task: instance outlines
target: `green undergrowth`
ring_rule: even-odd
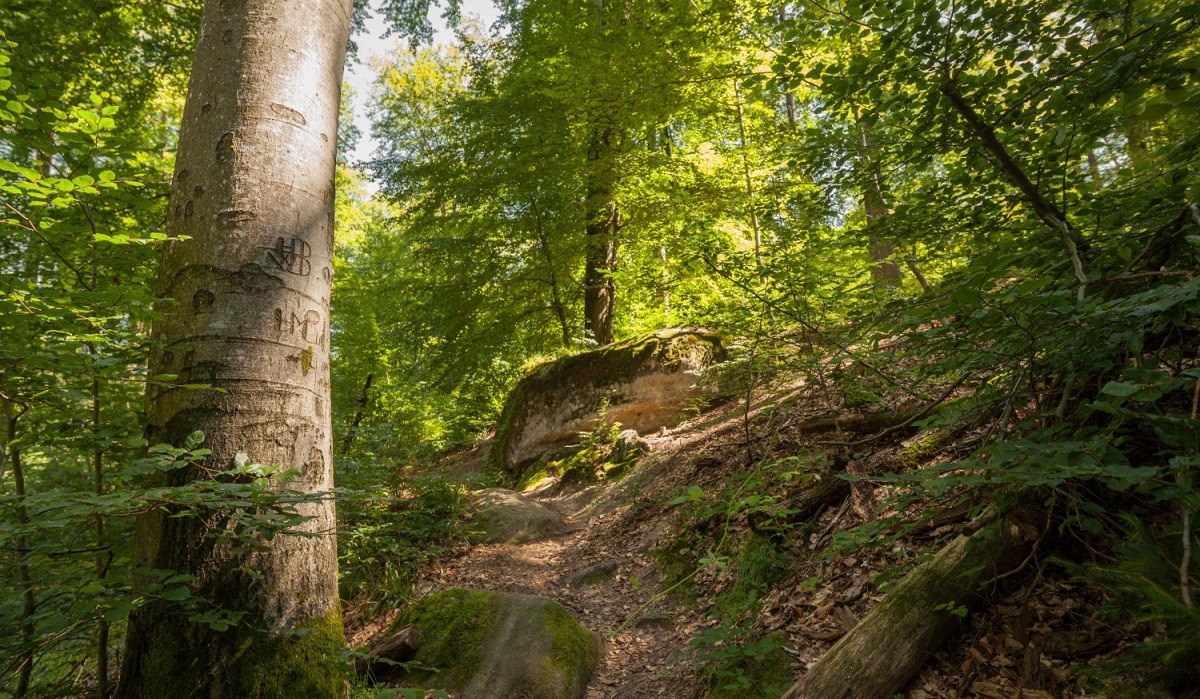
[[[1200,666],[1200,609],[1186,600],[1193,595],[1184,595],[1179,586],[1180,569],[1176,562],[1183,557],[1180,526],[1148,526],[1131,517],[1125,522],[1127,536],[1116,548],[1118,558],[1116,564],[1066,565],[1081,578],[1097,582],[1108,594],[1098,613],[1099,621],[1111,628],[1127,629],[1136,642],[1131,649],[1114,659],[1091,665],[1083,673],[1094,691],[1107,691],[1114,697],[1152,696],[1197,697],[1196,668]]]
[[[714,626],[702,632],[692,639],[689,646],[690,657],[700,666],[700,673],[708,682],[710,687],[705,699],[778,699],[792,684],[791,658],[784,649],[786,635],[779,631],[757,637],[749,624]]]
[[[413,577],[421,566],[462,542],[468,533],[465,517],[469,506],[469,489],[463,482],[434,476],[393,477],[387,486],[354,492],[339,504],[339,518],[342,529],[339,535],[339,582],[343,600],[365,595],[373,597],[378,605],[398,603],[410,594]]]
[[[733,568],[737,571],[732,585],[718,596],[719,607],[729,607],[731,617],[752,607],[761,589],[787,571],[786,543],[800,535],[811,524],[794,519],[796,511],[789,506],[788,492],[805,486],[829,467],[821,454],[799,454],[762,460],[748,472],[737,470],[727,476],[718,488],[707,491],[697,486],[681,487],[669,503],[677,509],[674,536],[653,551],[657,566],[671,584],[686,582],[704,567]],[[739,540],[730,534],[735,523],[749,525],[752,535]],[[699,591],[689,587],[683,590],[685,599],[694,601]]]
[[[758,611],[762,595],[789,576],[793,563],[788,546],[809,524],[795,521],[787,498],[788,489],[802,487],[827,468],[823,456],[805,454],[760,461],[750,472],[735,471],[712,493],[695,486],[680,490],[670,503],[678,509],[676,536],[654,551],[657,567],[666,575],[668,589],[680,589],[686,602],[694,604],[703,599],[709,605],[708,614],[720,622],[692,638],[687,654],[710,684],[709,697],[713,699],[772,699],[779,696],[791,685],[791,659],[783,649],[783,634],[757,635],[747,621]],[[700,571],[731,570],[730,581],[717,591],[700,589]],[[731,533],[734,523],[741,532],[750,524],[750,533],[737,538]]]

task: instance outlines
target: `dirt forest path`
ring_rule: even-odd
[[[422,572],[413,591],[418,596],[457,587],[543,596],[561,604],[604,642],[604,654],[588,685],[587,699],[690,698],[702,695],[707,682],[689,656],[689,642],[703,629],[719,623],[699,605],[686,605],[680,592],[696,580],[690,580],[668,595],[672,583],[656,565],[652,552],[671,546],[674,523],[670,498],[691,484],[714,486],[730,463],[741,461],[740,451],[727,443],[742,433],[745,419],[754,417],[766,406],[795,395],[791,390],[778,393],[747,411],[734,405],[723,406],[668,430],[642,437],[648,450],[628,477],[581,490],[546,488],[526,495],[563,517],[564,527],[556,534],[530,543],[482,544],[465,547]],[[487,446],[478,445],[443,473],[464,476],[480,470]],[[354,636],[360,640],[383,629],[391,617],[378,619]]]
[[[739,572],[737,546],[755,534],[748,516],[732,517],[708,493],[736,500],[760,464],[824,454],[816,463],[865,469],[900,460],[910,444],[896,435],[857,457],[821,449],[807,430],[817,426],[844,441],[860,431],[878,431],[874,423],[820,397],[810,386],[779,386],[751,405],[729,401],[672,429],[643,437],[649,448],[625,477],[580,490],[550,486],[525,495],[564,518],[556,533],[533,542],[463,546],[425,569],[416,580],[415,597],[455,587],[541,596],[558,602],[604,642],[605,652],[587,687],[587,699],[698,698],[713,685],[713,657],[691,658],[693,638],[719,637],[733,622],[752,625],[755,637],[782,633],[781,653],[769,661],[775,669],[785,663],[792,680],[811,667],[886,597],[880,583],[913,564],[911,551],[935,552],[966,525],[966,508],[957,505],[936,511],[931,500],[918,500],[902,510],[879,508],[887,490],[875,486],[821,490],[840,494],[812,510],[778,545],[786,567],[781,577],[748,581],[755,599],[730,613],[719,601],[748,573]],[[1097,634],[1092,625],[1100,599],[1095,590],[1065,573],[1048,569],[995,592],[988,607],[971,615],[970,626],[935,653],[906,685],[911,699],[1017,696],[1018,686],[1027,698],[1058,699],[1083,696],[1071,666],[1074,650],[1086,638],[1089,657],[1120,651],[1113,634]],[[920,525],[907,537],[833,556],[821,554],[837,533],[882,517],[895,517]],[[437,473],[466,481],[479,475],[489,443],[443,458]],[[814,481],[800,478],[775,487],[774,496],[799,508],[800,498],[831,477],[828,473]],[[348,639],[353,647],[366,645],[395,619],[395,611],[355,627]],[[971,449],[969,432],[939,450],[940,460]],[[689,510],[689,493],[710,497],[709,504]],[[903,415],[906,406],[898,401],[886,406],[889,415]]]
[[[694,630],[686,612],[669,599],[654,600],[656,572],[646,549],[646,538],[619,526],[629,504],[606,508],[584,503],[592,493],[581,493],[574,497],[534,496],[536,500],[564,517],[565,532],[532,543],[478,545],[424,573],[418,584],[418,593],[460,587],[543,596],[557,601],[604,641],[605,654],[588,687],[588,699],[692,696],[697,683],[681,657]],[[571,578],[592,572],[587,582]]]

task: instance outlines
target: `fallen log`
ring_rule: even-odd
[[[1045,514],[1034,507],[1017,507],[969,535],[961,535],[944,547],[934,558],[913,570],[851,631],[839,640],[781,699],[884,699],[900,691],[925,663],[929,655],[963,624],[962,619],[951,612],[976,607],[985,600],[989,583],[1019,566],[1033,550],[1044,526]]]

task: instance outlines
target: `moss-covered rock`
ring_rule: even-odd
[[[599,639],[577,622],[563,606],[545,598],[476,590],[452,589],[424,597],[400,614],[393,628],[413,624],[419,629],[422,641],[413,661],[417,667],[400,680],[407,685],[460,691],[462,699],[489,699],[508,697],[527,699],[579,699],[585,695],[586,685],[601,654]]]
[[[581,432],[593,430],[609,421],[645,434],[673,422],[697,396],[702,371],[725,356],[718,334],[699,328],[672,328],[543,364],[519,381],[507,399],[489,457],[489,467],[515,476],[539,457],[554,452],[575,441]]]
[[[541,539],[562,529],[563,525],[561,517],[549,509],[520,493],[500,488],[489,488],[477,492],[476,507],[472,523],[474,530],[470,537],[471,543],[524,543]]]

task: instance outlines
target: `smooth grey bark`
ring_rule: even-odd
[[[177,374],[179,383],[207,383],[220,391],[156,386],[147,393],[148,441],[178,444],[192,431],[203,430],[211,455],[198,467],[172,471],[169,484],[182,484],[229,468],[240,452],[256,463],[296,469],[300,475],[288,488],[312,493],[329,491],[333,487],[329,371],[329,319],[333,256],[334,169],[340,91],[352,0],[206,0],[180,134],[167,227],[171,236],[187,236],[165,247],[158,278],[157,295],[174,300],[152,327],[151,375]],[[220,633],[191,619],[179,605],[152,600],[131,616],[118,697],[225,697],[340,696],[342,681],[328,651],[341,643],[333,501],[326,499],[300,506],[308,536],[278,535],[254,552],[232,547],[215,535],[229,525],[227,514],[212,511],[185,518],[158,509],[140,516],[135,530],[135,566],[194,575],[192,595],[247,614],[237,627]]]

